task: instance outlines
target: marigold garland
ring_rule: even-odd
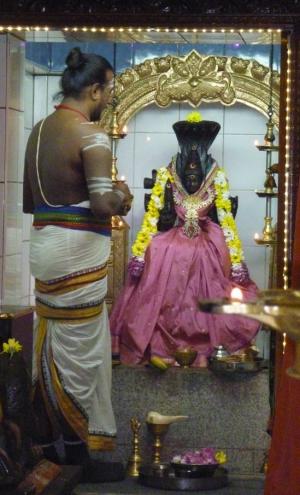
[[[160,212],[164,205],[164,199],[165,187],[168,180],[173,181],[173,177],[167,168],[163,167],[158,170],[154,187],[152,188],[150,200],[148,204],[147,211],[144,215],[141,228],[132,247],[133,256],[140,258],[144,258],[145,251],[150,243],[152,238],[157,232],[157,225]]]
[[[167,168],[163,167],[158,170],[154,187],[152,188],[150,200],[148,204],[147,211],[144,215],[141,228],[132,247],[132,257],[129,264],[129,271],[136,276],[140,275],[144,265],[144,256],[147,248],[151,241],[153,236],[157,233],[157,225],[160,213],[164,205],[164,199],[165,187],[168,180],[174,182],[173,176]],[[216,195],[215,203],[219,222],[224,234],[226,243],[228,247],[233,271],[234,272],[243,268],[243,264],[244,256],[241,242],[238,235],[236,224],[231,211],[231,202],[229,198],[229,188],[224,169],[220,168],[217,172],[214,182],[214,186]]]
[[[216,198],[215,203],[217,210],[218,219],[222,228],[230,254],[231,263],[233,268],[237,270],[242,263],[244,256],[241,242],[239,238],[236,224],[231,211],[231,202],[229,198],[229,188],[224,169],[220,168],[217,173],[214,183],[216,194]]]

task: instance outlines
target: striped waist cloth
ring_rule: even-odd
[[[111,236],[111,221],[97,219],[89,208],[74,206],[51,207],[45,205],[35,208],[34,213],[33,226],[38,229],[51,225],[70,229],[88,231],[107,236]]]

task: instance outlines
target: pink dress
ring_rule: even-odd
[[[242,290],[244,300],[254,299],[257,291],[256,285],[250,280],[246,287],[237,285],[230,279],[231,267],[230,257],[222,229],[207,216],[212,203],[208,200],[212,192],[211,181],[206,181],[194,195],[199,198],[199,207],[197,211],[199,231],[195,237],[188,237],[184,230],[186,211],[181,205],[175,205],[179,224],[166,232],[156,234],[145,252],[145,267],[139,279],[128,276],[125,286],[113,308],[110,318],[110,323],[113,345],[113,352],[120,354],[121,363],[134,364],[147,362],[154,355],[169,359],[177,348],[191,346],[199,352],[194,365],[199,365],[204,356],[209,357],[217,345],[222,345],[231,353],[243,347],[253,339],[259,328],[259,323],[244,317],[213,315],[200,312],[196,303],[202,299],[216,299],[229,296],[233,287],[238,287]]]

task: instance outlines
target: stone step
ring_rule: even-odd
[[[141,421],[140,442],[142,461],[146,464],[151,462],[151,449],[153,438],[147,428],[145,421],[148,411],[156,411],[165,415],[188,415],[189,419],[171,425],[163,440],[162,461],[170,461],[171,457],[188,449],[195,449],[210,446],[226,451],[228,458],[226,466],[230,474],[243,474],[250,476],[261,472],[265,456],[270,440],[266,430],[269,417],[269,386],[268,369],[258,373],[218,375],[206,369],[194,368],[183,369],[178,367],[173,367],[164,372],[145,366],[120,366],[113,368],[113,385],[112,396],[118,431],[117,448],[112,458],[127,463],[131,450],[132,433],[130,427],[130,419],[135,416]],[[111,459],[111,453],[106,457]]]
[[[72,493],[72,495],[115,495],[119,494],[126,495],[164,495],[181,494],[186,493],[192,495],[211,495],[214,493],[217,495],[263,495],[263,491],[264,479],[263,475],[258,475],[254,476],[234,476],[230,477],[229,486],[213,491],[174,491],[160,490],[140,485],[135,479],[126,479],[124,482],[95,484],[83,484],[76,487]]]

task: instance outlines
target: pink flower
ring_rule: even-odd
[[[203,448],[199,450],[193,451],[188,451],[183,454],[174,456],[172,461],[183,464],[189,464],[206,465],[215,464],[217,463],[215,455],[216,455],[216,449],[208,447],[207,448]]]

